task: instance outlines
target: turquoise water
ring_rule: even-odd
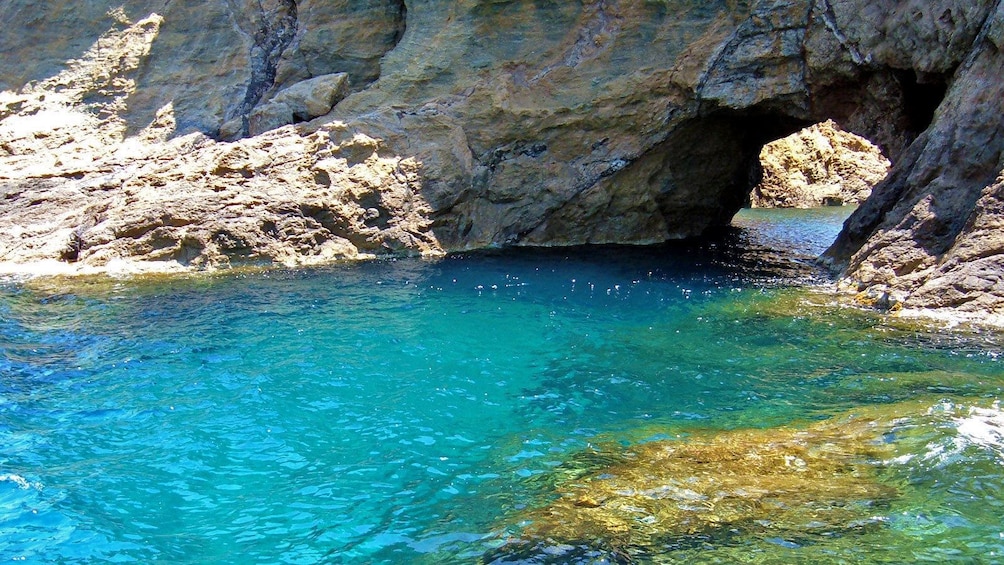
[[[696,430],[763,429],[826,417],[859,406],[918,399],[986,409],[984,435],[960,433],[950,417],[932,428],[905,463],[883,466],[884,478],[903,492],[893,505],[875,509],[885,525],[854,544],[818,539],[809,555],[805,544],[765,538],[659,553],[646,550],[646,560],[728,560],[716,552],[749,544],[755,562],[907,560],[992,560],[1004,550],[1004,472],[993,403],[1004,385],[999,334],[954,332],[890,323],[873,314],[830,305],[804,288],[816,275],[778,249],[818,254],[840,227],[841,211],[798,213],[751,211],[736,220],[741,228],[706,242],[659,247],[481,253],[433,261],[410,259],[297,271],[273,271],[184,279],[0,284],[0,559],[31,562],[158,561],[177,563],[416,563],[617,561],[601,551],[510,556],[498,549],[521,533],[521,513],[554,500],[552,476],[599,441],[627,446]]]

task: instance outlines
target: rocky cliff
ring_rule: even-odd
[[[852,218],[827,259],[849,279],[922,305],[938,305],[942,293],[923,289],[929,283],[990,297],[979,308],[1004,302],[1000,279],[1001,247],[995,238],[1002,160],[1001,72],[1004,8],[992,1],[785,0],[524,2],[495,0],[407,1],[219,0],[199,3],[91,0],[83,3],[9,1],[0,6],[4,58],[0,65],[0,214],[8,227],[0,236],[0,259],[8,270],[32,270],[43,264],[70,271],[107,270],[121,266],[163,269],[205,268],[236,263],[303,264],[384,253],[431,253],[498,245],[560,245],[615,242],[645,243],[695,235],[729,220],[759,180],[757,157],[763,144],[827,118],[877,143],[894,163],[894,171]],[[977,302],[951,299],[960,308]]]

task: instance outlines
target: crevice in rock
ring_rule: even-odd
[[[903,104],[903,113],[906,120],[905,128],[910,138],[915,138],[931,124],[936,110],[943,100],[947,91],[947,79],[940,75],[919,75],[915,71],[894,71],[894,75],[902,90]]]
[[[508,245],[515,244],[523,241],[533,232],[553,219],[554,215],[558,213],[566,206],[575,202],[586,192],[594,188],[603,180],[616,174],[629,166],[638,159],[644,157],[644,155],[613,159],[604,163],[604,168],[597,173],[580,181],[569,193],[567,197],[549,206],[547,210],[542,213],[537,221],[514,234],[508,235],[504,243]],[[467,226],[465,234],[471,230],[471,226]]]
[[[371,251],[379,248],[379,244],[371,240],[368,234],[361,233],[351,225],[349,220],[335,211],[323,205],[313,204],[300,204],[299,211],[302,216],[313,220],[331,236],[346,240],[361,251]]]
[[[534,84],[561,67],[574,68],[579,66],[582,62],[596,57],[600,53],[609,49],[611,44],[604,38],[616,36],[620,28],[619,16],[608,6],[606,0],[600,0],[583,6],[584,18],[575,41],[564,53],[558,61],[546,67],[529,80],[529,84]]]
[[[399,23],[398,28],[392,40],[394,46],[397,46],[400,42],[407,30],[407,17],[408,9],[405,0],[399,0],[398,3]]]
[[[296,0],[280,0],[277,8],[269,10],[259,0],[257,17],[259,25],[252,38],[253,42],[250,55],[250,76],[244,98],[235,113],[241,118],[243,136],[248,136],[250,127],[250,113],[261,100],[266,92],[274,86],[280,57],[293,40],[297,29],[298,17]]]
[[[710,62],[703,71],[698,79],[695,89],[695,98],[699,101],[703,103],[706,86],[714,71],[734,48],[737,43],[741,40],[739,26],[733,32],[726,40],[721,42],[710,59]]]
[[[852,60],[856,65],[863,66],[871,63],[871,56],[868,54],[862,55],[857,45],[849,39],[847,35],[842,31],[837,21],[835,12],[829,0],[820,0],[823,7],[821,13],[821,17],[825,25],[844,48],[848,50]]]
[[[80,227],[71,232],[65,247],[60,254],[60,260],[70,263],[77,262],[80,258],[81,252],[84,250],[86,242],[83,236],[85,230]]]

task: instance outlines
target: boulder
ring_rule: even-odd
[[[763,169],[763,179],[751,192],[751,206],[762,208],[807,208],[861,203],[870,195],[872,187],[886,177],[890,164],[877,147],[866,139],[843,131],[831,119],[804,129],[787,137],[765,145],[760,154],[760,162]]]
[[[268,102],[257,107],[253,110],[249,119],[249,134],[256,135],[286,125],[310,120],[329,113],[335,104],[346,96],[348,88],[348,75],[344,73],[335,73],[317,77],[296,83],[278,93]]]

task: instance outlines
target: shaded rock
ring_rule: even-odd
[[[337,73],[312,78],[295,84],[277,94],[267,103],[255,108],[249,119],[249,134],[256,135],[286,125],[310,120],[328,113],[347,93],[348,83],[346,73]]]
[[[1004,117],[999,110],[1004,88],[994,78],[1004,71],[1004,59],[999,51],[1004,42],[1004,8],[999,5],[983,25],[972,51],[961,64],[931,126],[908,148],[887,180],[875,187],[873,196],[851,216],[836,243],[827,251],[827,257],[843,270],[852,291],[899,294],[903,308],[953,308],[990,314],[1004,312],[995,270],[1000,266],[1001,245],[993,230],[1000,222],[1000,180],[1004,163]]]
[[[765,145],[760,154],[760,162],[763,168],[763,179],[751,192],[751,206],[764,208],[777,207],[807,208],[830,205],[859,204],[870,195],[872,187],[886,177],[890,163],[873,144],[861,137],[843,131],[831,120],[804,129],[780,140]]]
[[[966,312],[989,312],[1004,313],[1004,207],[1004,175],[992,185],[984,189],[966,223],[948,250],[939,257],[937,264],[904,301],[911,307],[922,308],[938,308],[949,307]],[[892,287],[897,289],[898,285],[894,280]]]
[[[405,32],[407,9],[403,0],[329,0],[322,2],[314,0],[297,0],[298,18],[296,35],[278,60],[275,83],[280,90],[310,78],[336,73],[346,73],[351,90],[362,90],[381,77],[381,59],[396,46]]]

